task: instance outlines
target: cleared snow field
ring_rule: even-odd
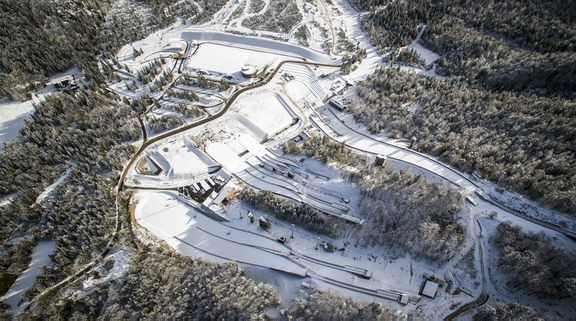
[[[424,31],[427,25],[423,25],[416,39],[409,45],[407,47],[417,52],[424,60],[427,66],[428,65],[429,65],[440,58],[440,56],[431,50],[422,46],[419,42]]]
[[[434,62],[440,58],[440,56],[431,50],[423,46],[416,41],[414,41],[407,47],[409,48],[416,51],[424,60],[426,65],[429,65]]]
[[[243,161],[237,155],[228,145],[219,142],[215,142],[207,145],[206,149],[207,153],[225,168],[230,171],[233,172],[237,171],[242,165]]]
[[[268,91],[258,95],[253,95],[240,98],[232,108],[232,110],[245,117],[253,124],[263,131],[269,136],[287,127],[292,123],[293,119],[296,115],[291,111],[283,97],[279,94]]]
[[[393,301],[360,292],[381,291],[395,297],[396,292],[389,292],[393,288],[411,295],[417,294],[420,278],[410,278],[407,268],[388,267],[390,260],[371,255],[373,251],[382,253],[381,249],[359,249],[348,246],[346,251],[329,253],[318,247],[319,238],[314,234],[303,231],[298,226],[294,230],[294,238],[290,238],[292,227],[288,224],[269,217],[274,223],[267,232],[255,223],[251,223],[246,215],[248,211],[242,203],[236,202],[226,209],[224,215],[230,221],[218,222],[208,217],[181,201],[177,193],[162,191],[140,191],[134,196],[135,208],[135,217],[138,223],[182,254],[192,257],[204,257],[221,262],[233,260],[256,268],[261,267],[288,273],[296,277],[283,278],[278,286],[282,288],[283,299],[295,297],[303,282],[308,282],[322,288],[335,289],[368,302],[373,300],[397,305]],[[375,274],[370,281],[351,274],[349,268],[368,269]],[[286,245],[275,241],[280,236],[286,237],[288,241]],[[267,214],[260,211],[253,211],[256,217]],[[410,265],[409,261],[400,260],[400,266]],[[341,246],[342,242],[322,237]],[[415,264],[414,270],[416,274],[422,268]],[[364,289],[358,293],[350,288]],[[393,270],[395,278],[388,277]]]
[[[10,305],[15,316],[20,311],[22,307],[20,304],[22,300],[22,294],[33,285],[36,279],[40,274],[40,269],[41,267],[51,263],[51,258],[48,256],[52,253],[56,246],[53,241],[41,241],[34,248],[32,252],[32,258],[29,266],[16,280],[5,295],[0,298],[5,304]]]
[[[185,254],[200,252],[224,259],[278,270],[297,275],[304,276],[307,269],[299,264],[285,257],[290,252],[275,240],[256,234],[230,228],[201,214],[177,199],[176,193],[170,192],[139,192],[136,196],[135,218],[139,224],[161,238],[178,251]]]
[[[292,100],[298,102],[302,100],[309,101],[308,96],[309,98],[312,94],[312,93],[305,84],[299,81],[291,81],[285,85],[285,88],[287,93]]]
[[[24,120],[28,118],[34,111],[32,100],[22,102],[6,102],[0,103],[0,151],[2,151],[4,147],[4,143],[16,138],[19,134],[19,130],[24,126]]]
[[[201,70],[205,70],[225,74],[233,74],[239,72],[244,65],[249,64],[255,66],[275,65],[278,61],[287,59],[290,57],[276,55],[272,54],[217,44],[207,43],[202,43],[196,53],[188,60],[187,67]]]
[[[77,67],[73,67],[65,71],[51,75],[46,86],[45,87],[32,94],[32,99],[24,102],[8,101],[0,101],[0,151],[2,151],[4,147],[4,143],[14,139],[19,135],[19,131],[24,125],[24,120],[28,118],[34,111],[33,103],[38,103],[42,101],[46,95],[54,93],[56,89],[52,83],[55,80],[62,77],[75,75],[78,76],[81,74],[81,70]]]
[[[157,145],[157,151],[170,165],[168,176],[173,175],[188,175],[197,176],[208,172],[210,166],[218,166],[207,157],[202,157],[202,152],[184,140],[181,135],[176,138],[163,144]]]

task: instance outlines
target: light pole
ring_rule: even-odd
[[[291,224],[291,237],[293,240],[294,236],[294,229],[295,225],[293,224]]]

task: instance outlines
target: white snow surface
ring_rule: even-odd
[[[189,60],[186,67],[191,68],[225,74],[229,74],[240,73],[241,67],[247,64],[262,68],[268,65],[276,65],[278,61],[287,59],[290,57],[271,54],[264,52],[258,52],[219,44],[205,43],[200,45],[198,50]]]
[[[440,58],[440,56],[434,52],[429,49],[426,48],[416,41],[414,41],[407,47],[418,52],[421,57],[425,60],[426,65],[430,65],[431,64]]]
[[[257,223],[250,223],[247,217],[248,209],[238,202],[234,202],[223,214],[229,221],[219,222],[209,218],[181,200],[182,196],[174,192],[160,191],[140,191],[134,196],[135,207],[135,217],[138,223],[182,254],[193,257],[203,257],[222,262],[232,260],[248,266],[263,267],[301,277],[290,279],[295,285],[284,287],[293,290],[298,289],[301,282],[312,283],[321,288],[329,288],[369,302],[375,300],[395,305],[396,302],[350,290],[333,284],[333,280],[352,287],[386,291],[392,289],[413,295],[417,295],[420,277],[411,278],[407,269],[402,267],[410,264],[410,258],[399,259],[400,266],[392,266],[390,257],[372,253],[386,253],[380,249],[362,249],[348,246],[345,251],[331,253],[325,252],[317,247],[318,239],[316,235],[304,231],[298,227],[294,228],[294,239],[290,237],[292,230],[291,225],[270,217],[273,223],[272,228],[267,231],[259,227]],[[371,280],[362,279],[344,270],[344,266],[370,270],[374,273]],[[276,237],[285,236],[289,240],[286,245],[277,242]],[[421,275],[421,264],[414,262],[414,270],[417,275]],[[265,213],[251,209],[256,217],[267,216]],[[342,240],[333,240],[323,237],[339,246],[342,246]],[[286,290],[285,295],[293,297],[295,293]]]
[[[305,268],[285,258],[289,251],[279,243],[262,236],[239,230],[232,229],[199,213],[184,203],[179,201],[176,194],[171,192],[149,192],[144,194],[142,198],[138,197],[135,216],[138,223],[160,237],[171,246],[184,254],[199,251],[228,260],[275,269],[292,274],[304,276],[307,272]]]
[[[459,222],[467,227],[467,239],[462,252],[440,267],[384,247],[356,248],[350,234],[336,240],[321,238],[347,248],[342,252],[328,253],[315,249],[320,236],[295,227],[295,239],[288,238],[289,252],[273,239],[291,234],[291,225],[271,217],[272,228],[267,232],[247,220],[246,213],[251,210],[256,217],[268,215],[235,201],[225,207],[211,205],[218,215],[226,217],[230,222],[218,222],[207,218],[174,192],[139,191],[135,196],[137,221],[144,227],[184,255],[204,257],[219,262],[235,260],[252,273],[274,284],[284,298],[293,298],[304,282],[323,289],[331,289],[370,302],[374,297],[333,285],[327,277],[353,285],[361,285],[367,288],[390,289],[416,297],[424,276],[434,275],[443,280],[451,280],[468,294],[451,295],[442,286],[435,299],[424,298],[415,305],[402,306],[392,301],[378,300],[427,319],[442,319],[457,307],[470,301],[484,291],[491,296],[489,303],[503,300],[508,303],[517,301],[544,309],[565,310],[565,315],[574,315],[570,309],[555,308],[506,289],[504,276],[497,268],[497,250],[489,241],[501,221],[509,221],[527,231],[542,232],[555,239],[555,245],[574,251],[573,241],[561,234],[513,215],[479,198],[474,192],[494,195],[496,186],[470,177],[438,162],[434,158],[407,150],[406,142],[390,139],[384,135],[372,135],[348,114],[324,109],[319,102],[336,90],[328,90],[340,77],[352,84],[364,79],[377,67],[385,66],[380,54],[360,27],[361,13],[356,12],[347,1],[333,0],[331,4],[296,2],[300,8],[306,7],[305,17],[312,47],[317,48],[324,39],[318,39],[319,29],[308,22],[317,20],[331,31],[343,29],[352,41],[367,49],[368,56],[349,75],[343,76],[334,68],[320,66],[311,71],[311,67],[287,64],[269,84],[242,94],[226,114],[214,122],[191,129],[184,134],[199,141],[208,155],[232,174],[235,183],[272,191],[280,195],[337,212],[343,205],[340,198],[348,198],[353,212],[357,209],[358,190],[340,178],[337,171],[307,158],[298,166],[299,159],[280,154],[275,148],[303,130],[314,131],[309,125],[315,125],[327,135],[371,157],[379,153],[388,157],[387,165],[399,168],[407,167],[434,182],[449,182],[475,201],[476,206],[466,203],[459,215]],[[231,74],[237,80],[239,68],[246,63],[265,64],[279,57],[307,58],[313,51],[302,54],[302,47],[276,41],[223,33],[218,31],[231,30],[261,35],[273,35],[295,42],[294,30],[287,34],[245,30],[241,25],[241,18],[228,19],[239,4],[230,2],[223,8],[207,26],[191,27],[177,25],[160,31],[132,45],[144,49],[145,54],[135,62],[130,57],[132,50],[130,46],[125,47],[117,57],[135,71],[144,64],[143,60],[160,56],[164,39],[183,38],[204,48],[191,57],[186,67]],[[574,228],[573,220],[526,202],[521,197],[505,192],[497,198],[511,206],[537,217]],[[366,281],[334,267],[334,263],[370,269],[374,274],[372,280]],[[438,59],[438,55],[419,44],[424,25],[419,35],[409,47],[419,52],[428,65]],[[150,187],[182,186],[183,181],[150,178]],[[403,66],[401,70],[439,77],[432,71]],[[301,121],[290,127],[279,126],[296,116]],[[319,61],[337,63],[338,57],[323,55]],[[305,255],[324,261],[321,265],[305,259]],[[460,263],[469,251],[472,264]],[[268,268],[293,272],[289,277]],[[285,72],[293,75],[295,79],[282,78]],[[414,111],[420,107],[413,103],[408,109]],[[179,158],[185,162],[188,154],[184,152]],[[164,167],[173,168],[174,158]],[[492,212],[496,213],[493,220],[487,217]],[[290,170],[296,177],[286,177]],[[301,277],[303,268],[308,276]]]
[[[411,44],[407,46],[410,49],[414,50],[419,53],[419,54],[425,61],[426,65],[429,65],[440,58],[440,56],[431,50],[428,49],[421,45],[419,42],[424,31],[425,31],[426,25],[422,25],[419,33],[416,38]]]
[[[23,306],[21,305],[23,293],[34,284],[37,276],[40,275],[40,268],[51,263],[51,259],[49,256],[56,247],[55,243],[52,241],[41,241],[33,248],[31,261],[28,268],[17,278],[15,282],[4,296],[0,297],[0,300],[6,304],[10,305],[15,316],[20,311]]]
[[[301,46],[275,40],[269,39],[252,37],[243,35],[239,35],[204,29],[199,30],[192,27],[182,30],[181,37],[188,41],[197,41],[231,45],[239,48],[243,48],[258,51],[262,51],[299,58],[304,58],[313,61],[324,63],[333,63],[329,56],[321,52]]]
[[[0,103],[0,151],[2,151],[4,147],[4,143],[16,138],[19,134],[19,130],[24,126],[24,120],[28,118],[34,111],[34,108],[31,100],[23,102],[6,102]]]
[[[81,282],[82,289],[72,297],[77,299],[91,293],[96,285],[104,284],[108,283],[112,280],[119,280],[126,272],[130,266],[131,256],[130,251],[125,248],[122,248],[115,251],[108,256],[106,260],[99,264],[95,269],[98,273],[100,277],[95,278],[91,275]],[[113,261],[114,264],[110,270],[108,270],[104,267],[108,261]]]
[[[66,76],[79,75],[82,71],[77,67],[73,67],[65,71],[53,75],[49,77],[47,86],[41,89],[36,92],[32,93],[32,99],[23,102],[7,101],[0,101],[0,151],[2,151],[5,143],[16,138],[19,134],[19,130],[24,126],[24,122],[34,111],[33,104],[41,102],[46,95],[54,93],[56,89],[51,83],[53,81]]]
[[[286,103],[284,99],[281,95],[270,92],[265,92],[261,94],[243,97],[237,101],[232,109],[234,111],[250,120],[251,123],[266,133],[266,136],[273,134],[286,127],[291,123],[294,116],[291,112],[289,108],[285,107]]]

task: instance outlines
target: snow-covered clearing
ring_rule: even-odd
[[[372,254],[383,252],[379,249],[358,249],[348,245],[343,252],[326,252],[317,246],[319,240],[316,235],[294,228],[294,238],[291,238],[293,226],[273,219],[273,227],[267,231],[247,219],[248,208],[243,207],[242,203],[234,202],[224,213],[229,222],[219,222],[208,217],[180,200],[180,196],[173,192],[140,191],[134,196],[135,216],[138,223],[184,255],[205,257],[217,261],[226,261],[230,260],[256,267],[265,267],[295,275],[301,278],[289,278],[293,285],[286,287],[293,290],[299,289],[303,282],[311,283],[322,288],[331,288],[367,301],[376,300],[388,303],[397,304],[376,295],[364,294],[351,289],[363,289],[368,292],[378,290],[393,297],[397,295],[387,290],[395,289],[413,296],[417,296],[421,277],[410,278],[408,270],[410,260],[398,259],[401,266],[390,266],[391,259]],[[345,269],[367,269],[373,274],[372,279],[367,280],[356,276]],[[285,246],[275,240],[282,235],[289,240]],[[419,266],[417,262],[413,267],[413,273],[421,274]],[[342,247],[342,240],[328,240]],[[292,297],[297,294],[286,290],[285,295]],[[258,216],[267,214],[258,211],[251,210]],[[389,277],[393,271],[395,277]],[[400,277],[403,273],[407,278]]]
[[[232,229],[199,213],[184,203],[179,201],[176,194],[172,192],[139,192],[136,197],[135,217],[138,223],[160,237],[175,249],[185,255],[202,256],[208,255],[224,259],[259,266],[266,267],[296,275],[304,276],[307,269],[285,257],[289,254],[289,250],[273,239],[239,230]]]
[[[186,67],[193,70],[204,70],[212,73],[229,74],[239,74],[243,65],[251,65],[261,69],[267,66],[275,66],[279,61],[288,59],[290,57],[271,54],[264,52],[260,52],[217,44],[205,43],[200,45],[198,50],[189,60]]]
[[[34,111],[34,108],[31,100],[23,102],[6,102],[0,103],[0,151],[2,151],[5,143],[15,138],[19,135],[19,131],[24,125],[24,120],[28,118]]]
[[[209,167],[217,165],[203,154],[187,137],[178,137],[173,140],[157,146],[156,153],[150,155],[155,159],[154,160],[158,159],[154,156],[158,155],[158,158],[163,158],[170,164],[170,168],[162,168],[166,173],[167,177],[176,177],[179,175],[199,175],[208,171]]]
[[[216,170],[220,167],[198,148],[185,134],[172,139],[163,141],[149,147],[146,154],[139,157],[139,159],[129,171],[125,181],[126,186],[139,187],[153,187],[172,188],[189,184],[205,176],[210,172]],[[144,173],[139,173],[137,165],[145,157],[147,162],[153,162],[153,168],[162,169],[158,175],[151,175]]]
[[[54,183],[48,186],[37,198],[35,202],[37,204],[38,204],[51,195],[56,188],[66,180],[72,169],[72,166],[71,166],[67,168],[66,172],[61,175]]]
[[[419,42],[424,31],[426,27],[426,25],[422,25],[419,33],[416,38],[411,44],[406,47],[413,50],[415,50],[424,60],[426,65],[429,65],[440,58],[440,56],[434,52],[426,48],[419,43]]]
[[[0,297],[0,300],[6,304],[10,305],[15,316],[19,312],[23,306],[21,305],[24,300],[22,297],[23,293],[34,284],[36,277],[40,275],[40,268],[51,263],[51,259],[49,256],[56,247],[55,243],[51,241],[41,241],[33,248],[31,261],[28,268],[17,278],[15,282],[4,296]]]
[[[34,108],[33,104],[37,104],[43,101],[45,96],[53,93],[57,90],[52,83],[66,77],[74,77],[81,82],[78,84],[82,87],[82,81],[81,70],[77,67],[73,67],[65,71],[53,75],[48,78],[47,86],[31,94],[33,99],[22,102],[8,101],[0,101],[0,151],[2,151],[5,143],[16,138],[19,134],[19,130],[24,126],[24,121],[34,112]]]
[[[280,94],[269,92],[263,92],[262,94],[246,96],[237,100],[231,110],[243,116],[262,131],[268,136],[272,136],[273,134],[290,125],[296,115],[289,109],[285,100]]]
[[[424,60],[426,65],[430,65],[431,64],[440,58],[440,56],[434,52],[426,48],[416,41],[413,41],[409,46],[408,44],[408,48],[416,51]]]
[[[168,53],[166,43],[180,43],[181,38],[199,49],[185,60],[183,71],[218,81],[225,78],[235,84],[225,93],[209,88],[210,94],[222,101],[230,98],[235,90],[257,82],[258,77],[247,80],[239,73],[243,65],[249,64],[268,72],[283,59],[305,59],[316,62],[339,63],[339,58],[296,45],[296,29],[303,25],[313,48],[330,45],[344,32],[349,40],[367,50],[368,56],[347,75],[342,75],[338,68],[287,63],[268,84],[242,93],[226,113],[208,124],[203,124],[161,141],[148,148],[147,155],[162,171],[159,175],[140,175],[132,167],[126,180],[129,186],[153,189],[179,188],[182,194],[172,191],[137,191],[132,198],[136,219],[148,241],[160,239],[182,254],[222,262],[234,260],[248,269],[248,274],[274,284],[285,301],[295,297],[298,290],[310,286],[337,291],[368,302],[376,300],[429,319],[442,319],[459,307],[484,293],[490,294],[491,302],[515,302],[520,293],[511,293],[502,286],[504,275],[492,268],[497,262],[497,249],[488,241],[501,221],[509,221],[526,231],[543,232],[564,248],[573,249],[573,243],[566,236],[521,217],[478,195],[490,195],[511,207],[565,228],[576,229],[573,219],[544,209],[498,187],[457,171],[434,158],[408,149],[407,142],[372,134],[349,114],[337,111],[323,102],[333,95],[344,103],[354,95],[354,90],[344,88],[366,78],[374,69],[385,65],[380,54],[360,27],[361,13],[356,12],[346,0],[313,3],[297,1],[299,8],[304,11],[304,19],[289,35],[274,34],[292,43],[219,32],[225,30],[255,34],[241,26],[242,17],[233,17],[233,12],[244,4],[247,14],[251,1],[227,4],[209,25],[197,27],[174,25],[132,45],[145,51],[134,61],[130,45],[123,48],[117,57],[134,72],[148,59]],[[420,173],[432,182],[447,182],[462,192],[464,207],[458,214],[458,222],[466,227],[467,239],[462,251],[441,266],[407,255],[403,251],[382,247],[356,248],[350,234],[337,239],[321,238],[343,249],[330,254],[319,247],[320,236],[271,217],[272,227],[266,231],[247,219],[250,210],[256,217],[269,215],[235,200],[220,206],[212,201],[218,192],[213,192],[205,201],[184,187],[209,177],[212,169],[222,166],[228,184],[269,191],[348,221],[360,222],[357,200],[361,198],[359,188],[344,180],[337,170],[315,160],[281,154],[279,146],[290,139],[298,140],[317,130],[372,159],[377,155],[387,156],[386,165]],[[435,299],[419,297],[418,292],[424,278],[433,275],[443,282],[451,282],[451,290],[443,283]],[[426,26],[422,26],[419,35],[409,47],[419,52],[429,65],[439,56],[420,45],[419,39]],[[371,280],[365,280],[349,271],[364,268],[373,273]],[[406,307],[395,302],[399,293],[409,294],[413,300]],[[401,69],[438,77],[434,71],[405,66]],[[202,92],[199,88],[179,84],[174,90]],[[554,310],[540,301],[519,300],[541,308]],[[178,104],[180,98],[172,97],[163,100],[169,104]],[[421,107],[411,102],[406,106],[411,112]],[[166,68],[177,67],[177,61],[168,60]],[[287,237],[286,245],[275,242],[278,237]],[[209,208],[192,201],[195,196]],[[124,75],[128,83],[134,77]],[[269,36],[272,32],[257,32]]]
[[[131,255],[130,251],[124,248],[121,248],[108,256],[106,260],[105,260],[94,269],[97,274],[93,273],[81,282],[81,289],[71,297],[75,299],[78,299],[93,291],[96,286],[108,283],[112,280],[118,280],[123,276],[124,276],[127,270],[130,266]]]

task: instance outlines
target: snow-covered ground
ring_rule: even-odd
[[[271,136],[290,125],[296,115],[291,110],[287,105],[285,98],[281,94],[270,92],[264,92],[258,95],[246,96],[237,100],[231,111],[235,111],[246,119],[258,129],[253,129],[253,126],[246,126],[255,133],[262,132],[267,136]],[[267,137],[262,137],[262,139]]]
[[[479,202],[483,201],[475,192],[489,195],[511,208],[525,212],[528,216],[543,220],[572,232],[576,232],[576,219],[540,206],[522,196],[508,191],[504,192],[497,192],[496,190],[506,191],[492,183],[478,180],[467,174],[461,173],[455,169],[438,161],[434,158],[414,151],[397,144],[397,141],[384,136],[371,134],[365,126],[355,122],[353,116],[347,113],[337,111],[328,105],[318,108],[319,113],[315,115],[316,123],[323,132],[338,141],[344,142],[355,149],[368,152],[377,155],[383,155],[394,161],[398,161],[401,167],[407,164],[413,166],[418,170],[422,170],[425,175],[434,181],[436,175],[461,189],[470,197]],[[502,215],[513,216],[511,213]]]
[[[41,241],[33,248],[31,261],[28,268],[17,278],[15,282],[4,296],[0,297],[0,300],[6,304],[10,305],[15,316],[19,312],[23,306],[21,305],[24,300],[22,297],[23,293],[34,284],[36,277],[40,275],[40,268],[52,262],[49,256],[56,247],[53,241]]]
[[[262,68],[266,66],[275,66],[278,61],[288,59],[289,57],[239,48],[217,44],[205,43],[200,45],[198,50],[189,60],[187,64],[187,69],[210,71],[208,72],[230,75],[235,73],[239,74],[243,65],[249,65]]]
[[[424,31],[426,27],[426,25],[422,25],[419,33],[416,38],[411,44],[406,47],[417,52],[425,62],[426,66],[431,64],[440,58],[440,56],[431,50],[422,46],[419,42]]]
[[[266,237],[240,230],[233,229],[202,214],[189,207],[183,202],[179,201],[177,194],[172,192],[139,192],[135,200],[136,204],[135,217],[138,223],[153,233],[159,236],[171,246],[183,254],[196,256],[201,253],[227,260],[233,260],[237,262],[270,268],[292,274],[302,276],[306,276],[306,268],[286,257],[290,254],[289,250],[280,243]]]
[[[0,103],[0,151],[2,151],[4,147],[4,143],[16,138],[19,134],[19,130],[24,126],[24,120],[28,118],[34,111],[34,108],[31,100],[23,102],[6,102]]]
[[[19,134],[19,130],[24,126],[24,121],[34,112],[34,108],[33,104],[37,104],[43,101],[44,97],[57,91],[52,82],[66,76],[75,76],[80,82],[79,86],[82,86],[81,70],[77,67],[73,67],[63,72],[55,74],[49,77],[46,86],[36,92],[32,93],[32,99],[23,102],[7,101],[0,101],[0,153],[3,149],[5,143],[16,138]]]
[[[128,186],[138,187],[175,187],[190,184],[209,172],[211,168],[218,166],[213,160],[233,172],[244,162],[237,155],[247,152],[255,152],[263,147],[259,143],[268,139],[277,138],[281,135],[296,135],[302,122],[294,123],[294,119],[298,117],[303,118],[298,112],[293,110],[289,99],[280,93],[281,86],[271,81],[269,85],[247,92],[236,100],[226,114],[214,121],[191,129],[174,138],[167,139],[150,146],[147,150],[148,155],[163,171],[158,175],[143,175],[137,172],[136,167],[137,161],[125,179]]]
[[[250,223],[246,213],[251,210],[256,217],[267,216],[266,213],[244,207],[243,203],[235,202],[224,210],[224,215],[228,221],[220,222],[206,216],[193,207],[187,205],[177,193],[158,191],[140,191],[134,196],[135,216],[138,224],[150,231],[182,254],[203,257],[219,261],[234,260],[239,263],[260,267],[266,267],[301,277],[292,279],[297,288],[305,282],[323,288],[335,289],[367,301],[376,300],[387,304],[395,302],[380,295],[387,295],[394,299],[398,294],[390,290],[417,296],[422,274],[418,263],[413,265],[413,272],[421,277],[410,277],[409,273],[410,259],[394,259],[399,261],[398,266],[392,266],[390,258],[376,253],[382,253],[382,249],[359,249],[347,244],[351,242],[321,238],[347,248],[342,252],[327,252],[318,246],[319,239],[316,235],[272,218],[273,224],[269,230],[262,229],[257,223]],[[372,277],[369,281],[349,272],[365,269],[372,273]],[[289,241],[284,245],[275,240],[282,235]],[[293,297],[296,293],[285,293]]]
[[[409,169],[422,174],[432,182],[449,182],[470,200],[459,214],[459,222],[467,227],[467,239],[462,251],[441,267],[386,248],[356,248],[349,234],[339,239],[322,238],[346,249],[329,254],[318,247],[319,236],[295,227],[293,240],[291,225],[271,217],[272,228],[266,231],[249,222],[246,216],[249,210],[257,216],[268,216],[237,201],[223,207],[212,204],[210,208],[228,220],[223,222],[204,215],[195,203],[172,191],[138,191],[133,198],[136,220],[141,227],[185,255],[202,257],[220,262],[236,260],[256,278],[267,280],[275,285],[285,300],[293,298],[298,290],[308,286],[333,289],[366,301],[377,300],[430,319],[440,319],[485,292],[491,296],[490,303],[499,301],[512,302],[517,294],[503,287],[504,277],[492,267],[497,263],[497,251],[488,240],[494,235],[496,224],[507,220],[527,231],[542,232],[555,239],[559,246],[573,250],[573,242],[560,233],[526,220],[482,199],[476,192],[488,195],[531,216],[574,230],[573,219],[540,207],[506,191],[500,193],[498,187],[463,174],[431,157],[407,149],[405,141],[394,140],[382,135],[373,135],[349,115],[324,104],[326,99],[340,90],[347,82],[353,84],[366,78],[374,69],[385,65],[380,54],[360,27],[361,13],[356,12],[346,0],[312,2],[296,1],[305,18],[288,34],[246,30],[240,23],[248,14],[249,0],[241,17],[231,17],[241,3],[229,3],[205,26],[188,27],[177,24],[123,48],[117,58],[129,67],[131,75],[125,75],[125,81],[132,81],[136,71],[153,58],[163,55],[166,43],[180,38],[200,46],[186,62],[184,72],[208,71],[208,77],[214,80],[229,74],[237,85],[220,98],[224,101],[231,97],[234,90],[258,81],[243,79],[238,70],[246,64],[272,67],[284,59],[305,58],[312,61],[336,63],[338,58],[331,47],[332,56],[298,46],[295,31],[305,25],[311,48],[318,49],[327,39],[331,46],[337,42],[335,34],[342,30],[352,42],[367,50],[367,57],[348,75],[342,75],[337,68],[286,64],[268,84],[242,93],[222,117],[157,143],[146,152],[163,171],[160,175],[137,175],[132,168],[126,182],[145,179],[147,188],[172,188],[184,186],[207,176],[207,164],[218,164],[231,174],[234,184],[270,191],[341,217],[354,217],[359,190],[343,179],[336,170],[316,161],[284,155],[277,148],[284,142],[295,137],[303,131],[318,131],[370,157],[385,155],[389,166]],[[417,294],[424,277],[431,275],[454,283],[451,292],[441,287],[435,300],[423,297],[418,303],[402,306],[394,302],[395,291],[419,298]],[[409,47],[417,51],[429,65],[439,56],[418,44],[425,25],[419,35]],[[372,279],[368,281],[351,274],[347,266],[365,269],[373,273]],[[225,30],[288,39],[284,42],[220,32]],[[198,162],[197,154],[184,147],[183,140],[190,140],[208,159]],[[435,76],[434,71],[402,66],[403,70]],[[538,301],[523,301],[540,308],[561,311]],[[189,174],[199,169],[190,180],[177,179],[177,173]],[[136,59],[132,58],[132,47],[142,49],[145,53]],[[287,237],[288,243],[284,246],[274,240],[280,236]],[[340,99],[348,99],[353,91],[348,89]],[[452,294],[456,287],[463,290],[458,294]],[[563,309],[566,316],[570,309]]]
[[[186,134],[172,139],[163,141],[158,144],[153,145],[148,148],[146,155],[142,155],[129,172],[125,181],[126,186],[141,187],[159,187],[168,188],[186,185],[198,180],[208,175],[209,172],[218,168],[219,166],[197,147]],[[137,168],[138,164],[142,158],[152,162],[154,166],[162,171],[156,175],[150,175],[138,172]]]

